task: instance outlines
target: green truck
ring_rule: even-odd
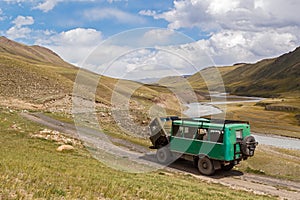
[[[214,174],[215,170],[221,169],[226,170],[230,170],[242,160],[245,160],[249,157],[253,156],[257,143],[250,132],[250,124],[246,121],[226,120],[222,120],[203,118],[187,118],[181,119],[178,117],[169,117],[165,118],[156,118],[150,122],[150,139],[153,145],[149,148],[157,149],[156,156],[158,162],[167,165],[179,158],[182,158],[193,161],[195,166],[197,166],[201,174],[208,175]],[[169,121],[171,122],[170,135],[165,131],[164,124]]]

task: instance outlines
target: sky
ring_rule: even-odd
[[[0,34],[10,39],[30,45],[40,45],[51,49],[68,62],[98,73],[120,78],[137,79],[151,78],[161,76],[191,74],[205,67],[214,65],[221,66],[244,62],[256,62],[261,59],[275,57],[293,50],[300,45],[300,18],[298,13],[300,9],[300,0],[182,0],[178,1],[120,0],[0,0]]]

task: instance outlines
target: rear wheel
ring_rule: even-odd
[[[202,157],[204,158],[199,158],[198,163],[198,168],[201,174],[206,175],[210,175],[214,174],[215,171],[214,166],[212,160],[211,160],[207,157]]]
[[[166,164],[170,161],[171,157],[171,153],[169,149],[165,147],[161,147],[163,148],[159,148],[156,153],[156,157],[158,162],[162,164]]]

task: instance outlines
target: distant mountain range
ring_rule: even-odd
[[[29,46],[15,42],[4,37],[0,37],[0,96],[17,98],[39,103],[68,98],[72,95],[74,83],[79,69],[63,60],[54,52],[46,48],[39,46]],[[282,95],[288,93],[300,92],[300,47],[293,51],[272,59],[266,59],[253,64],[240,63],[232,66],[222,67],[217,68],[222,76],[226,90],[232,94],[271,97]],[[153,103],[164,101],[164,105],[168,107],[168,104],[173,105],[174,99],[166,98],[161,97],[165,94],[170,95],[170,87],[180,87],[183,81],[188,81],[200,97],[207,91],[207,87],[201,75],[205,74],[206,78],[213,87],[214,90],[218,90],[219,86],[214,83],[216,76],[212,71],[213,68],[207,68],[191,76],[187,75],[178,77],[168,77],[160,79],[156,84],[145,84],[132,81],[124,81],[124,88],[118,91],[121,95],[125,95],[129,87],[140,88],[131,97],[137,101]],[[108,105],[110,104],[112,94],[115,90],[115,84],[120,80],[99,75],[89,71],[85,71],[87,77],[101,77],[101,82],[97,88],[96,101]],[[140,81],[146,83],[151,83],[158,80],[150,79]],[[184,87],[181,92],[185,92]]]
[[[238,95],[272,97],[283,95],[290,93],[300,92],[300,46],[293,51],[280,56],[276,58],[262,60],[254,64],[239,63],[232,66],[222,67],[218,67],[221,75],[227,92]],[[199,72],[201,73],[196,73],[187,79],[195,90],[199,90],[206,91],[207,87],[201,75],[205,74],[207,75],[206,79],[211,80],[211,84],[214,86],[215,90],[218,90],[219,85],[213,85],[214,75],[212,68],[207,68]]]

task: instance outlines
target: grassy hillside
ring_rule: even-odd
[[[41,62],[46,63],[63,66],[68,67],[74,67],[60,58],[57,54],[50,50],[46,48],[39,46],[36,45],[32,46],[27,46],[20,43],[15,42],[6,38],[6,37],[1,36],[3,37],[0,37],[0,52],[20,57],[24,59],[24,58],[33,63]]]
[[[221,185],[209,183],[186,175],[167,172],[162,170],[149,173],[127,173],[115,170],[106,166],[92,157],[87,150],[79,146],[75,146],[75,150],[61,152],[55,151],[59,145],[57,142],[30,137],[34,134],[45,128],[35,124],[20,117],[16,111],[0,108],[0,127],[1,125],[0,140],[1,147],[0,156],[0,199],[175,199],[257,199],[276,199],[271,197],[255,195],[253,193],[242,191],[237,191]]]
[[[300,47],[277,58],[262,60],[254,64],[243,64],[243,63],[232,66],[224,67],[217,67],[218,70],[222,77],[227,92],[238,95],[254,96],[273,97],[295,93],[300,91]],[[218,85],[214,83],[216,76],[212,68],[206,68],[188,78],[189,83],[197,90],[206,91],[208,83],[213,89],[218,90]],[[206,84],[202,76],[209,82]]]
[[[86,70],[80,69],[63,61],[60,57],[50,50],[39,46],[27,46],[0,36],[0,106],[14,108],[40,111],[57,112],[72,114],[73,102],[73,90],[74,86],[79,87],[81,91],[75,95],[81,97],[79,102],[82,102],[80,109],[85,109],[85,99],[89,99],[96,104],[95,113],[102,128],[107,132],[121,135],[125,133],[139,135],[148,135],[146,128],[147,123],[151,120],[152,115],[156,113],[157,115],[162,116],[166,114],[171,115],[178,115],[180,107],[176,97],[167,87],[158,85],[149,85],[127,80],[120,80],[99,75]],[[123,103],[116,102],[114,106],[112,96],[118,96],[119,99],[128,99],[129,109],[129,113]],[[120,118],[117,123],[112,114],[113,112],[117,113]],[[119,128],[118,123],[122,123],[126,131]],[[135,122],[135,127],[131,124]],[[89,87],[94,84],[93,88]]]
[[[0,97],[9,98],[15,98],[37,104],[41,104],[47,107],[53,107],[58,106],[71,107],[71,97],[73,90],[74,84],[77,74],[80,69],[64,61],[56,54],[50,50],[39,46],[27,46],[10,40],[4,37],[0,37]],[[170,94],[169,90],[161,86],[155,86],[145,85],[135,82],[123,80],[119,80],[103,76],[98,75],[89,71],[81,70],[82,84],[87,86],[94,83],[97,85],[96,100],[99,104],[110,106],[112,93],[115,92],[121,95],[127,95],[131,88],[136,88],[131,97],[133,102],[142,106],[150,107],[156,97],[158,100],[164,94]],[[162,104],[167,107],[169,104],[174,107],[172,103],[173,99],[169,101],[168,99],[162,99]],[[118,89],[115,89],[116,83],[120,82]]]
[[[188,81],[191,85],[196,91],[206,91],[208,86],[215,90],[219,90],[217,89],[220,88],[220,85],[216,84],[216,82],[219,83],[221,82],[218,80],[217,81],[215,80],[220,78],[219,77],[223,78],[225,74],[226,74],[236,69],[242,65],[235,65],[233,66],[229,66],[217,67],[212,67],[206,68],[197,73],[196,73],[191,76],[187,78]]]
[[[300,47],[291,52],[283,55],[277,58],[263,60],[254,64],[246,64],[236,69],[231,72],[224,75],[224,81],[229,92],[236,94],[244,95],[248,95],[270,97],[278,96],[283,93],[300,91]]]

